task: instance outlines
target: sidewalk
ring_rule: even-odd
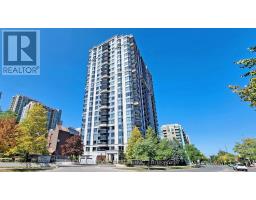
[[[48,164],[40,163],[31,163],[13,162],[0,162],[0,172],[13,171],[34,171],[48,169],[56,168],[56,164],[51,164],[53,163]]]

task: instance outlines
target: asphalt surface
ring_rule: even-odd
[[[182,169],[178,169],[158,170],[149,170],[134,168],[117,168],[114,166],[62,166],[64,167],[60,167],[49,170],[46,170],[46,172],[236,172],[231,167],[225,166],[209,166],[198,168]],[[256,168],[250,168],[249,167],[248,172],[256,172]],[[240,172],[238,173],[242,173],[244,172]]]
[[[114,166],[96,166],[92,165],[94,166],[66,166],[60,167],[53,169],[45,171],[48,172],[79,172],[125,172],[130,171],[132,170],[119,169]]]

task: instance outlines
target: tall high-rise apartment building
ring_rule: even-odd
[[[17,95],[12,97],[12,101],[9,109],[13,112],[17,114],[17,121],[19,122],[21,118],[23,110],[23,109],[28,103],[32,101],[37,102],[37,101],[25,96],[21,95]]]
[[[19,95],[17,95],[12,98],[10,109],[10,110],[16,113],[17,115],[17,121],[19,122],[26,117],[26,116],[29,111],[35,104],[39,104],[43,106],[47,111],[47,126],[48,130],[53,129],[55,129],[56,125],[60,123],[61,121],[61,115],[62,111],[58,109],[51,108],[37,101],[25,96]]]
[[[89,50],[89,59],[87,69],[87,79],[84,99],[82,123],[82,132],[85,148],[85,155],[90,156],[96,161],[97,156],[105,157],[107,161],[112,161],[116,162],[120,159],[129,138],[132,130],[135,126],[139,128],[143,134],[150,125],[157,133],[158,125],[153,86],[152,77],[140,54],[139,50],[132,35],[122,35],[120,36],[115,36],[99,45]]]
[[[189,144],[190,142],[188,135],[185,132],[182,126],[178,124],[167,124],[169,125],[165,125],[161,126],[161,130],[162,134],[163,137],[168,139],[170,141],[176,140],[177,141],[183,146],[185,146],[185,144]]]
[[[55,129],[56,125],[60,123],[61,121],[61,110],[57,109],[51,108],[40,103],[38,102],[32,101],[28,103],[23,109],[21,117],[21,121],[27,116],[28,112],[32,109],[34,105],[39,104],[43,106],[47,112],[47,128],[48,130],[53,129]]]

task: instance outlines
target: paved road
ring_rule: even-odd
[[[208,166],[199,168],[183,169],[173,169],[169,171],[173,172],[234,172],[234,171],[231,167],[225,166]]]
[[[147,172],[147,170],[138,170],[131,168],[127,169],[123,169],[117,168],[113,166],[64,166],[66,167],[61,167],[50,170],[47,170],[47,172],[133,172],[140,171]],[[209,166],[200,168],[182,169],[178,169],[162,170],[162,172],[234,172],[234,171],[231,167],[225,166]],[[249,168],[249,172],[256,172],[256,168]],[[154,171],[157,172],[161,172],[161,170],[151,170],[150,172]]]
[[[60,167],[50,170],[46,170],[46,172],[78,172],[125,172],[130,171],[132,170],[118,169],[113,166],[66,166],[64,167]]]

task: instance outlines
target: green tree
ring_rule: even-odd
[[[174,140],[170,142],[172,147],[172,160],[173,160],[175,165],[185,164],[189,163],[188,157],[186,153],[184,148],[183,147],[178,141],[174,139]]]
[[[48,133],[47,128],[47,111],[42,105],[38,104],[34,104],[34,105],[29,111],[27,115],[24,119],[20,124],[20,128],[23,132],[35,137],[40,136],[44,136],[46,137]]]
[[[215,163],[217,164],[221,164],[223,165],[228,164],[235,163],[236,158],[235,155],[232,154],[224,151],[220,150],[217,155],[216,155],[214,159],[215,159]]]
[[[249,83],[244,87],[230,85],[229,87],[231,88],[233,92],[237,93],[240,97],[241,99],[247,102],[250,102],[250,106],[252,107],[256,107],[256,58],[250,58],[246,59],[242,59],[235,63],[238,64],[243,69],[247,69],[247,72],[241,76],[249,78]],[[249,51],[254,52],[256,52],[256,47],[251,47],[253,48],[249,48]]]
[[[48,131],[47,130],[47,112],[42,105],[38,104],[35,104],[29,111],[27,115],[24,119],[19,125],[19,130],[21,131],[21,135],[17,140],[17,145],[13,148],[10,150],[9,154],[19,154],[24,155],[26,159],[27,159],[30,154],[48,154],[47,145],[47,135]]]
[[[143,138],[142,137],[140,130],[136,127],[132,130],[131,134],[130,139],[129,137],[128,143],[125,154],[125,158],[129,161],[135,159],[135,147],[137,143],[141,142]]]
[[[151,161],[155,159],[157,154],[158,140],[157,136],[153,129],[151,127],[147,127],[149,128],[147,129],[145,139],[144,139],[140,142],[136,143],[135,148],[135,159],[141,160],[144,161],[148,161],[148,167],[150,167]]]
[[[210,155],[209,159],[210,163],[215,164],[217,164],[217,156],[215,155]]]
[[[0,119],[11,119],[9,118],[14,119],[16,120],[17,116],[14,112],[10,111],[5,111],[7,112],[0,112]]]
[[[165,138],[163,139],[162,139],[158,145],[158,147],[156,153],[156,159],[159,160],[167,160],[172,158],[173,152],[172,147],[169,141],[167,141],[169,140]]]
[[[237,154],[238,152],[239,158],[246,160],[244,159],[246,159],[250,161],[250,162],[254,162],[256,159],[256,138],[247,138],[243,140],[242,139],[242,143],[237,143],[234,148],[234,150]]]
[[[189,158],[192,163],[196,163],[197,161],[202,162],[200,161],[205,161],[206,159],[206,158],[200,150],[195,147],[195,145],[191,144],[187,144],[186,146],[185,144],[185,149],[187,154]]]

